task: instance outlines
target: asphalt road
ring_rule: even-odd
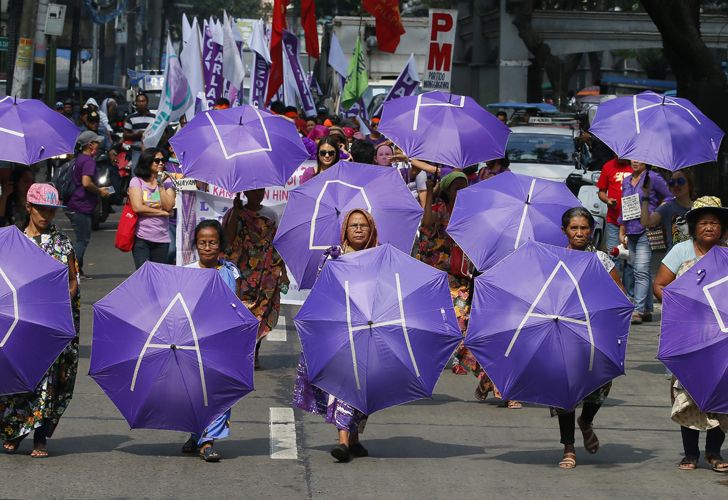
[[[87,271],[95,279],[82,282],[81,360],[74,398],[49,445],[50,458],[39,460],[28,457],[32,439],[27,439],[16,456],[0,455],[0,498],[370,498],[544,498],[567,497],[614,498],[727,498],[728,477],[713,472],[702,464],[698,471],[677,471],[682,449],[678,426],[670,421],[668,384],[661,364],[656,361],[658,322],[633,328],[628,346],[627,375],[616,380],[609,399],[595,420],[595,430],[603,444],[597,455],[587,455],[577,434],[577,467],[567,472],[556,467],[561,455],[557,420],[549,417],[548,409],[528,405],[519,411],[500,408],[497,401],[477,402],[473,397],[476,379],[444,371],[433,398],[378,412],[371,417],[362,440],[372,455],[346,464],[335,463],[328,452],[335,443],[335,430],[321,419],[295,410],[295,423],[286,424],[299,347],[292,319],[295,309],[285,308],[286,328],[274,332],[279,341],[265,341],[260,356],[265,369],[256,373],[256,390],[234,407],[230,438],[217,444],[225,460],[214,465],[180,453],[185,434],[165,431],[132,430],[96,384],[87,376],[91,341],[91,305],[127,277],[133,270],[131,255],[113,249],[115,223],[110,222],[94,233],[87,255]],[[59,213],[61,227],[70,231],[68,221]]]

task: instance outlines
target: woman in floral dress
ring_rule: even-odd
[[[223,221],[226,241],[230,242],[227,252],[227,259],[234,263],[240,271],[241,279],[237,295],[246,306],[260,321],[255,354],[255,368],[260,370],[259,351],[262,339],[278,324],[280,305],[280,294],[287,292],[289,283],[284,262],[272,244],[277,229],[275,212],[261,204],[264,197],[264,188],[244,192],[247,202],[243,207],[239,193],[236,198],[233,207],[226,215]]]
[[[25,235],[51,256],[69,267],[69,287],[74,325],[77,335],[74,339],[63,351],[49,369],[33,393],[23,393],[0,396],[0,437],[4,440],[3,448],[6,453],[14,453],[30,432],[34,430],[34,444],[31,456],[35,458],[47,457],[46,440],[51,437],[72,397],[74,388],[78,365],[78,335],[80,324],[80,299],[76,261],[71,240],[51,223],[56,214],[56,210],[61,207],[57,191],[52,185],[36,183],[31,186],[26,197],[27,219],[19,224]]]

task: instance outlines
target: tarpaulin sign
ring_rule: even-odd
[[[422,88],[428,90],[440,90],[449,91],[451,82],[453,53],[457,21],[457,10],[429,9],[429,49],[426,67],[422,84]]]

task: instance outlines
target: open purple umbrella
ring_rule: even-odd
[[[368,414],[384,408],[431,396],[438,378],[452,353],[462,339],[450,295],[447,274],[422,263],[386,244],[375,248],[347,254],[327,262],[316,284],[295,319],[311,383]]]
[[[8,394],[33,391],[54,361],[76,334],[73,323],[70,301],[68,267],[50,256],[31,241],[14,226],[0,228],[0,394]]]
[[[24,99],[7,96],[0,98],[0,142],[3,146],[0,150],[0,160],[14,162],[29,165],[63,154],[73,154],[79,131],[75,124],[59,113],[51,109],[44,102],[34,99]]]
[[[132,428],[155,428],[200,433],[217,417],[253,389],[253,361],[258,321],[238,299],[215,270],[176,267],[147,262],[123,283],[94,305],[93,342],[89,373],[114,403]]]
[[[198,114],[179,132],[170,140],[186,176],[219,186],[231,192],[235,192],[272,186],[284,186],[292,174],[309,156],[293,123],[282,117],[247,105],[223,110],[212,110]]]
[[[716,161],[721,142],[724,132],[687,99],[666,96],[647,91],[636,95],[617,98],[600,104],[589,132],[597,137],[615,152],[618,157],[627,159],[636,160],[673,171],[702,163]]]
[[[380,243],[390,243],[402,251],[410,253],[423,211],[404,183],[401,176],[396,169],[350,162],[340,162],[302,185],[290,191],[287,205],[276,234],[274,244],[302,289],[312,288],[324,251],[333,245],[340,244],[343,219],[350,210],[360,208],[372,214],[376,224]]]
[[[714,247],[691,268],[663,290],[663,310],[658,357],[677,378],[703,412],[728,413],[728,248]]]
[[[479,271],[485,271],[528,240],[562,246],[567,245],[567,240],[561,228],[561,217],[566,210],[580,205],[579,201],[563,183],[507,172],[459,191],[448,227],[447,232],[467,255]]]
[[[606,271],[595,253],[578,251],[529,241],[475,280],[475,294],[465,343],[505,398],[571,409],[589,394],[610,380],[623,373],[627,339],[633,306]]]
[[[378,130],[403,150],[409,157],[461,168],[483,161],[505,157],[505,150],[510,129],[478,104],[470,97],[434,91],[414,96],[402,97],[384,103],[381,120]]]

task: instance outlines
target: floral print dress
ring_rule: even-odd
[[[289,283],[283,260],[275,249],[272,243],[276,233],[276,223],[274,218],[257,211],[243,208],[239,217],[236,235],[229,248],[228,259],[238,267],[241,277],[238,296],[255,317],[260,320],[258,335],[259,340],[270,332],[277,325],[279,316],[281,286]]]
[[[73,319],[76,336],[62,352],[50,368],[33,393],[23,393],[0,396],[0,437],[5,440],[12,440],[26,435],[36,428],[45,425],[47,436],[51,437],[61,417],[72,399],[78,367],[79,351],[78,335],[80,328],[80,292],[71,299]],[[73,254],[73,246],[68,237],[51,224],[49,232],[37,238],[31,238],[39,247],[57,260],[67,265],[70,258]]]

